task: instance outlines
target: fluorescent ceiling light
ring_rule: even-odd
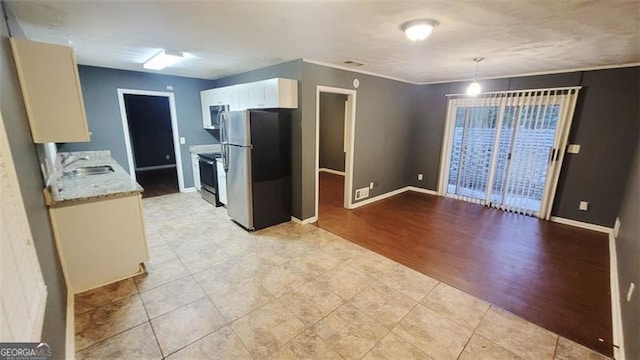
[[[163,50],[148,60],[143,64],[143,68],[148,69],[156,70],[160,70],[179,61],[183,59],[183,53],[179,52],[171,51],[167,50]]]
[[[417,20],[413,20],[405,23],[401,25],[401,29],[404,31],[407,38],[412,41],[421,41],[427,38],[435,28],[439,25],[438,21],[430,19],[421,19]]]

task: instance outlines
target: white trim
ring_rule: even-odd
[[[325,172],[337,175],[344,176],[345,176],[345,172],[327,168],[320,168],[319,171],[321,172]]]
[[[579,221],[575,220],[569,219],[553,216],[551,216],[549,220],[553,222],[576,227],[608,234],[608,233],[612,232],[612,229],[608,227],[593,224]]]
[[[303,62],[327,67],[336,69],[378,77],[415,85],[430,85],[472,81],[472,78],[467,78],[420,82],[412,81],[404,79],[359,69],[330,63],[306,58],[302,58]],[[640,62],[633,62],[635,63],[630,63],[607,65],[573,68],[516,74],[502,75],[491,77],[478,78],[479,81],[498,79],[511,78],[534,76],[579,72],[632,67],[640,66]]]
[[[409,187],[404,187],[373,197],[356,203],[352,205],[352,209],[353,209],[379,201],[396,195],[400,194],[409,190]]]
[[[148,166],[146,167],[136,168],[135,171],[142,171],[155,170],[171,168],[175,168],[178,166],[175,164],[169,164],[167,165]]]
[[[70,291],[68,291],[67,296],[66,322],[65,337],[65,359],[70,360],[75,359],[75,317],[74,294]]]
[[[128,162],[130,175],[133,180],[136,181],[135,168],[127,117],[124,99],[125,94],[143,95],[167,97],[169,101],[173,140],[177,171],[178,175],[178,183],[180,192],[184,192],[184,176],[182,166],[182,160],[179,137],[178,126],[178,122],[175,101],[175,95],[171,92],[166,92],[142,90],[118,88],[117,91],[123,130],[124,139]]]
[[[619,360],[625,360],[625,353],[622,318],[620,300],[619,283],[618,272],[617,253],[616,240],[612,230],[609,234],[610,272],[610,285],[612,313],[612,322],[613,344],[618,345],[620,348],[613,347],[613,351],[614,359]]]
[[[302,58],[303,62],[322,66],[350,72],[363,74],[372,76],[396,81],[410,84],[419,85],[420,83],[400,78],[385,75],[373,72],[362,70],[356,68],[339,65],[334,64],[315,60],[306,58]]]
[[[184,193],[197,192],[197,188],[195,187],[187,187],[189,188],[185,188],[180,192]]]
[[[422,188],[411,186],[407,186],[409,187],[406,187],[408,191],[412,191],[427,194],[437,196],[439,195],[437,191]]]
[[[295,223],[302,225],[314,223],[317,221],[317,217],[315,216],[310,218],[304,219],[306,220],[301,220],[293,216],[291,216],[291,221],[293,221]]]
[[[347,209],[353,208],[353,170],[356,116],[356,105],[357,91],[355,90],[324,86],[316,86],[316,108],[315,131],[315,213],[314,217],[317,219],[319,212],[319,156],[320,134],[320,93],[334,93],[347,95],[346,108],[350,110],[345,115],[345,120],[351,123],[346,128],[349,132],[348,136],[344,137],[349,141],[346,145],[345,164],[344,199],[343,207]]]
[[[640,62],[630,63],[609,65],[593,66],[589,67],[573,68],[558,70],[543,71],[517,74],[503,75],[491,77],[478,78],[479,82],[486,80],[523,77],[547,75],[568,73],[575,72],[582,72],[600,70],[623,68],[640,66]],[[430,82],[410,82],[416,85],[428,85],[452,83],[460,82],[473,81],[473,78],[463,78],[465,79],[447,80],[442,80]]]

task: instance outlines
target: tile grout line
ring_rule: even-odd
[[[556,356],[558,351],[560,336],[558,335],[556,340],[556,344],[554,350],[553,356],[552,359],[556,359]]]

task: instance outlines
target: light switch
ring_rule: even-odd
[[[580,151],[580,145],[576,144],[569,144],[567,150],[568,153],[574,154],[578,154]]]
[[[167,88],[166,89],[170,91],[174,90],[173,89],[173,86],[169,85],[165,87]]]
[[[186,142],[186,138],[184,137],[180,137],[179,140],[180,144],[185,144]]]

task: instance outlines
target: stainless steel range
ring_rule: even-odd
[[[216,160],[221,157],[221,153],[202,153],[198,155],[201,186],[201,195],[203,199],[218,207],[224,204],[220,201],[220,197]]]

